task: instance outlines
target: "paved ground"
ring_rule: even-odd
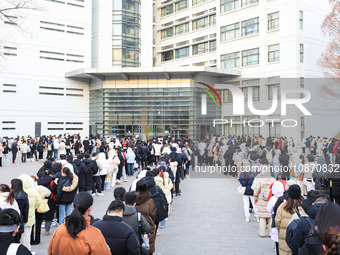
[[[208,178],[211,177],[198,178],[193,174],[191,178],[187,178],[181,185],[182,193],[181,197],[174,198],[174,202],[171,206],[171,211],[170,215],[171,221],[167,222],[166,228],[159,231],[160,233],[156,240],[156,251],[155,255],[167,255],[214,254],[212,255],[251,254],[257,255],[264,254],[274,254],[273,247],[273,243],[270,238],[260,238],[258,235],[258,224],[252,216],[250,224],[245,222],[241,195],[237,193],[238,182],[234,179],[220,175],[213,176],[218,178]],[[0,167],[0,183],[10,183],[10,180],[24,173],[31,175],[36,174],[42,163],[38,162],[21,164],[19,158],[16,165]],[[95,197],[94,205],[92,214],[96,217],[101,218],[104,214],[107,207],[113,199],[113,189],[106,191],[104,197]],[[35,251],[37,255],[42,255],[47,254],[47,249],[50,237],[44,235],[42,230],[41,244],[37,246],[33,246],[32,251]],[[127,190],[134,178],[130,177],[127,183],[122,183]],[[51,232],[56,229],[52,227]]]

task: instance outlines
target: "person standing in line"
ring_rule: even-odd
[[[126,162],[127,160],[127,172],[128,176],[133,176],[134,171],[133,170],[135,162],[136,155],[135,154],[132,150],[132,148],[128,148],[127,151],[126,158],[127,156]]]
[[[37,146],[38,155],[40,156],[38,156],[39,160],[43,160],[43,154],[45,146],[44,145],[42,141],[39,141],[38,145]]]
[[[20,146],[19,146],[21,154],[21,161],[22,163],[26,163],[27,155],[27,145],[25,140],[23,139],[21,142]]]
[[[2,143],[0,143],[0,166],[1,168],[3,166],[3,162],[2,161],[4,149],[2,145]]]
[[[66,218],[65,223],[60,225],[55,231],[50,241],[48,248],[48,255],[63,255],[67,254],[88,255],[110,255],[111,253],[105,240],[105,239],[100,230],[90,225],[91,219],[89,215],[92,209],[93,203],[93,197],[89,194],[85,192],[82,192],[77,194],[74,198],[73,206],[74,208],[71,214]]]
[[[53,156],[55,160],[58,160],[59,156],[59,146],[60,148],[59,138],[56,137],[53,141]]]
[[[2,160],[3,160],[2,164],[5,165],[10,165],[9,156],[9,148],[7,144],[7,142],[3,142],[2,145],[3,149],[4,149],[3,153],[3,157]]]
[[[339,255],[340,253],[340,227],[339,225],[337,226],[331,226],[325,233],[323,237],[323,244],[324,242],[323,248],[325,251],[327,255],[330,254]]]
[[[12,163],[15,164],[16,164],[15,162],[18,150],[18,146],[16,138],[12,144],[11,148],[12,154]]]

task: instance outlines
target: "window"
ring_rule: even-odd
[[[2,124],[15,124],[15,121],[2,121]]]
[[[216,40],[208,42],[206,42],[194,45],[193,46],[193,55],[196,55],[213,51],[217,50],[216,49]]]
[[[221,6],[220,4],[221,13],[223,13],[234,10],[239,8],[240,1],[238,0],[221,0]]]
[[[259,33],[259,19],[258,17],[256,18],[250,19],[242,22],[242,36],[248,36],[250,35]]]
[[[53,93],[43,92],[39,92],[40,95],[49,95],[60,96],[64,96],[64,94],[58,93]]]
[[[303,28],[303,11],[299,11],[299,27],[301,31]]]
[[[162,53],[162,62],[169,61],[174,59],[173,53],[172,49],[171,51],[167,51]]]
[[[66,130],[83,130],[83,128],[66,128]]]
[[[275,30],[275,29],[279,29],[279,12],[274,12],[276,13],[272,13],[267,15],[268,21],[268,31]]]
[[[305,121],[304,117],[301,117],[301,139],[304,139],[305,137]]]
[[[3,93],[16,93],[16,91],[14,90],[3,90]]]
[[[268,92],[268,100],[273,100],[273,91],[275,87],[277,90],[277,97],[279,101],[280,99],[280,84],[271,84],[267,86]]]
[[[244,101],[247,102],[248,100],[248,88],[246,87],[245,87],[241,88],[241,89],[244,96]]]
[[[241,2],[242,7],[243,7],[253,4],[258,3],[258,0],[242,0],[242,4]]]
[[[304,61],[304,45],[302,44],[301,43],[299,48],[300,48],[299,56],[300,54],[300,62],[303,63]]]
[[[175,3],[175,10],[176,12],[182,10],[186,9],[187,7],[187,0],[182,0],[180,1]]]
[[[69,124],[79,125],[82,125],[84,123],[82,122],[66,122],[67,126]]]
[[[275,121],[275,119],[280,119],[280,116],[278,115],[272,115],[271,114],[270,119],[274,121],[269,121],[271,122],[269,124],[268,122],[269,130],[269,136],[272,137],[280,137],[281,135],[281,125],[280,121]]]
[[[58,87],[51,87],[43,86],[39,86],[40,89],[53,89],[60,90],[64,90],[64,88]]]
[[[304,88],[304,77],[300,77],[300,88]],[[304,98],[305,94],[304,96],[304,93],[300,93],[300,98]]]
[[[184,57],[188,57],[189,55],[189,47],[183,47],[185,48],[176,49],[175,53],[176,55],[176,59],[182,58]]]
[[[226,55],[221,55],[221,67],[224,68],[235,68],[240,66],[240,52],[233,52],[235,53],[224,54]]]
[[[49,125],[60,125],[64,124],[64,122],[48,122]]]
[[[16,84],[3,84],[4,87],[16,87]]]
[[[161,31],[161,39],[165,39],[173,36],[173,27],[170,27]]]
[[[202,28],[204,28],[210,26],[215,25],[216,21],[216,14],[208,16],[198,19],[192,21],[192,30],[196,30]]]
[[[66,90],[77,91],[83,91],[83,89],[75,88],[66,88]]]
[[[253,101],[259,101],[260,99],[260,87],[258,86],[253,86],[255,87],[251,87],[252,91],[252,97]]]
[[[242,51],[242,66],[247,66],[259,64],[259,48],[255,48],[257,49],[253,49]]]
[[[268,48],[268,62],[276,62],[280,61],[280,45],[278,44],[274,44],[276,45],[269,45]]]
[[[232,103],[233,101],[232,92],[231,94],[230,90],[223,90],[223,103]]]
[[[161,16],[163,17],[169,15],[173,13],[173,5],[172,4],[165,7],[164,6],[161,10]]]
[[[239,23],[236,23],[222,27],[221,28],[221,42],[234,39],[239,38],[240,34],[240,27]]]
[[[189,23],[190,22],[179,25],[175,27],[175,31],[176,35],[178,35],[189,32]]]
[[[255,85],[260,84],[260,79],[249,79],[245,80],[242,80],[242,84],[243,86],[245,85],[249,86],[250,85]]]
[[[3,127],[2,130],[15,130],[15,127]]]
[[[83,94],[66,94],[66,96],[80,97],[83,97]]]
[[[64,128],[49,128],[46,130],[64,130]]]

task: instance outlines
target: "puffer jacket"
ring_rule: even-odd
[[[104,153],[100,153],[99,156],[99,157],[96,162],[97,162],[98,167],[98,171],[100,175],[107,175],[108,171],[109,173],[110,165],[108,160],[106,160],[105,155]]]
[[[43,176],[37,180],[38,185],[41,185],[45,187],[51,191],[51,194],[56,194],[57,192],[57,185],[54,181],[54,179],[53,177],[44,175],[45,176]],[[57,208],[55,204],[55,203],[50,195],[48,198],[48,205],[50,209],[48,212],[44,213],[44,217],[42,217],[46,220],[53,220],[55,211]]]
[[[155,244],[156,234],[155,229],[156,231],[155,224],[157,212],[156,206],[151,196],[150,192],[146,192],[145,193],[141,193],[141,194],[137,193],[137,197],[136,208],[138,212],[142,213],[142,214],[149,224],[150,225],[149,238],[149,242],[150,248],[148,252],[149,253],[153,253],[155,250]]]
[[[261,218],[270,218],[272,214],[268,213],[267,208],[268,200],[263,197],[262,195],[263,191],[262,190],[264,186],[264,185],[268,184],[268,187],[272,186],[271,185],[275,180],[275,178],[271,177],[263,177],[265,178],[259,177],[261,173],[254,179],[254,181],[251,187],[251,188],[254,192],[254,197],[255,201],[259,201],[257,202],[258,212],[258,216]],[[268,191],[267,198],[268,198],[269,193]]]
[[[173,188],[173,183],[169,176],[169,173],[168,172],[164,172],[164,191],[168,204],[170,204],[172,200],[171,191]]]
[[[72,203],[77,192],[78,182],[78,177],[74,173],[72,182],[68,181],[70,180],[65,176],[63,176],[59,179],[58,183],[56,199],[56,204],[68,204]]]
[[[252,187],[253,182],[256,175],[256,173],[254,172],[250,172],[250,174],[249,178],[245,178],[245,172],[243,172],[240,174],[240,178],[239,181],[242,186],[242,187],[246,187],[246,189],[244,195],[253,196],[253,191],[251,187]]]
[[[92,186],[93,172],[95,171],[96,167],[95,163],[91,160],[92,159],[87,158],[82,161],[84,163],[87,168],[87,170],[85,174],[85,191],[88,191],[92,190]]]
[[[26,225],[29,227],[33,226],[35,223],[35,212],[40,206],[42,202],[41,198],[38,192],[34,187],[34,180],[28,175],[24,174],[18,177],[22,182],[23,184],[23,190],[27,193],[29,202],[29,209],[28,220]]]
[[[276,213],[275,222],[277,228],[279,232],[279,251],[280,255],[289,255],[291,254],[291,250],[288,246],[285,240],[286,238],[286,234],[287,228],[292,216],[293,215],[286,211],[285,212],[284,208],[287,202],[283,202],[278,208]]]
[[[79,159],[75,159],[73,163],[74,170],[79,179],[78,181],[78,185],[80,190],[84,190],[85,188],[85,181],[86,175],[88,171],[88,169],[84,163],[80,160]]]
[[[131,228],[127,224],[123,222],[121,217],[117,216],[104,215],[103,220],[96,222],[93,226],[99,229],[102,233],[110,249],[112,254],[117,255],[140,255],[140,248],[139,243],[136,236]]]
[[[20,212],[18,204],[16,200],[14,200],[12,206],[10,203],[6,202],[7,197],[9,196],[9,192],[1,192],[0,195],[0,207],[2,210],[7,209],[12,209],[16,210],[20,215]]]

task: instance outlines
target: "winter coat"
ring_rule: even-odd
[[[259,201],[257,202],[258,212],[258,216],[261,218],[270,218],[272,214],[268,213],[267,208],[268,200],[266,199],[262,196],[263,192],[262,188],[263,189],[265,184],[269,184],[269,187],[275,180],[275,178],[271,177],[259,177],[260,173],[254,180],[253,184],[252,184],[251,188],[254,192],[253,194],[255,201]],[[268,198],[269,192],[268,194],[263,194]]]
[[[15,196],[15,200],[17,201],[19,207],[21,219],[22,219],[22,223],[27,223],[28,221],[29,208],[29,204],[28,195],[24,192],[20,192]]]
[[[125,208],[123,216],[123,221],[131,227],[135,234],[139,243],[141,243],[142,242],[141,237],[141,233],[140,233],[138,225],[137,210],[135,206],[125,205]],[[141,219],[142,223],[141,224],[141,228],[143,233],[148,233],[150,229],[150,226],[146,219],[145,219],[143,215],[141,215]]]
[[[82,162],[84,163],[87,169],[87,170],[85,174],[85,191],[89,191],[92,190],[92,185],[93,173],[96,169],[96,167],[95,162],[94,162],[90,159],[89,158],[85,158]]]
[[[48,255],[63,255],[67,254],[88,255],[112,255],[108,247],[104,237],[100,230],[90,225],[91,216],[82,216],[85,218],[87,225],[86,229],[83,230],[77,234],[77,238],[73,239],[67,231],[65,224],[63,224],[56,229],[51,238],[48,248]]]
[[[309,207],[306,212],[307,213],[309,217],[301,217],[300,219],[296,220],[297,226],[294,231],[293,234],[291,241],[288,245],[291,249],[293,255],[297,255],[299,254],[299,250],[303,245],[305,241],[305,239],[309,234],[314,220],[316,216],[318,210],[322,203],[318,203]]]
[[[108,172],[110,167],[108,160],[106,160],[105,155],[104,153],[100,153],[99,156],[99,157],[96,162],[97,162],[98,170],[99,174],[102,175],[107,175]]]
[[[292,216],[293,215],[283,209],[285,208],[286,202],[283,202],[279,207],[276,213],[275,222],[277,228],[279,232],[279,249],[280,255],[291,254],[291,251],[287,244],[285,240],[286,238],[286,234],[287,228]]]
[[[43,186],[50,190],[51,194],[48,198],[48,205],[50,209],[48,212],[44,213],[43,219],[48,220],[53,220],[56,207],[55,203],[52,199],[51,195],[53,194],[57,194],[57,185],[54,181],[54,179],[53,177],[44,175],[45,176],[43,176],[37,180],[38,185],[42,185]],[[52,186],[51,188],[51,184],[52,182]]]
[[[33,226],[35,223],[35,212],[40,206],[42,202],[42,201],[38,192],[34,187],[34,180],[28,175],[24,174],[18,177],[22,182],[23,184],[23,190],[27,193],[29,202],[29,208],[28,221],[26,225],[29,227]]]
[[[48,190],[48,188],[41,185],[37,185],[35,188],[39,194],[42,201],[43,203],[44,199],[47,203],[48,205],[48,200],[51,195],[51,192],[49,188]]]
[[[136,156],[134,152],[130,149],[129,148],[126,155],[127,157],[127,163],[135,163],[135,160]]]
[[[307,237],[304,244],[299,251],[299,255],[320,255],[323,250],[323,241],[318,237],[314,235]]]
[[[84,190],[85,188],[85,179],[88,172],[88,168],[86,166],[81,160],[77,159],[75,159],[73,163],[74,170],[76,175],[77,175],[79,179],[78,181],[79,189]]]
[[[173,189],[173,183],[169,176],[169,173],[168,172],[164,172],[164,191],[168,204],[170,204],[172,200],[171,190]]]
[[[284,190],[284,186],[283,185],[280,181],[277,181],[273,183],[272,188],[272,195],[269,200],[267,206],[267,212],[275,216],[274,209],[274,207],[279,197],[283,195]],[[278,231],[276,227],[272,228],[271,229],[271,239],[275,242],[279,242],[279,235]]]
[[[7,255],[7,252],[9,247],[11,243],[15,243],[14,237],[9,233],[0,233],[0,255]],[[20,245],[16,253],[18,255],[30,255],[32,254],[25,246],[21,245]]]
[[[140,147],[139,150],[139,155],[140,155],[142,160],[146,160],[148,155],[149,150],[148,146],[144,145]]]
[[[20,215],[20,212],[18,204],[16,200],[14,199],[12,206],[10,203],[6,202],[7,197],[9,196],[9,192],[0,192],[0,207],[3,211],[5,209],[9,209],[10,208],[16,210]]]
[[[239,181],[242,187],[246,187],[246,189],[244,195],[253,196],[253,191],[251,187],[252,187],[253,182],[256,175],[256,173],[252,172],[250,172],[250,174],[249,178],[244,178],[245,172],[243,172],[240,174],[240,178]]]
[[[155,224],[157,212],[156,206],[151,196],[150,192],[146,192],[144,193],[137,193],[137,197],[136,208],[138,212],[142,213],[142,214],[149,224],[150,225],[149,238],[149,242],[150,248],[148,252],[152,254],[155,250],[155,241],[156,237],[155,228]]]
[[[77,175],[73,175],[73,179],[71,183],[68,178],[65,176],[61,176],[63,177],[59,178],[58,183],[56,198],[56,204],[62,204],[64,205],[72,203],[77,192],[78,183],[78,179]]]
[[[140,248],[139,243],[136,236],[134,232],[130,226],[123,222],[121,217],[117,216],[104,215],[103,220],[96,222],[93,226],[99,229],[102,233],[111,251],[111,254],[116,255],[140,255]]]

